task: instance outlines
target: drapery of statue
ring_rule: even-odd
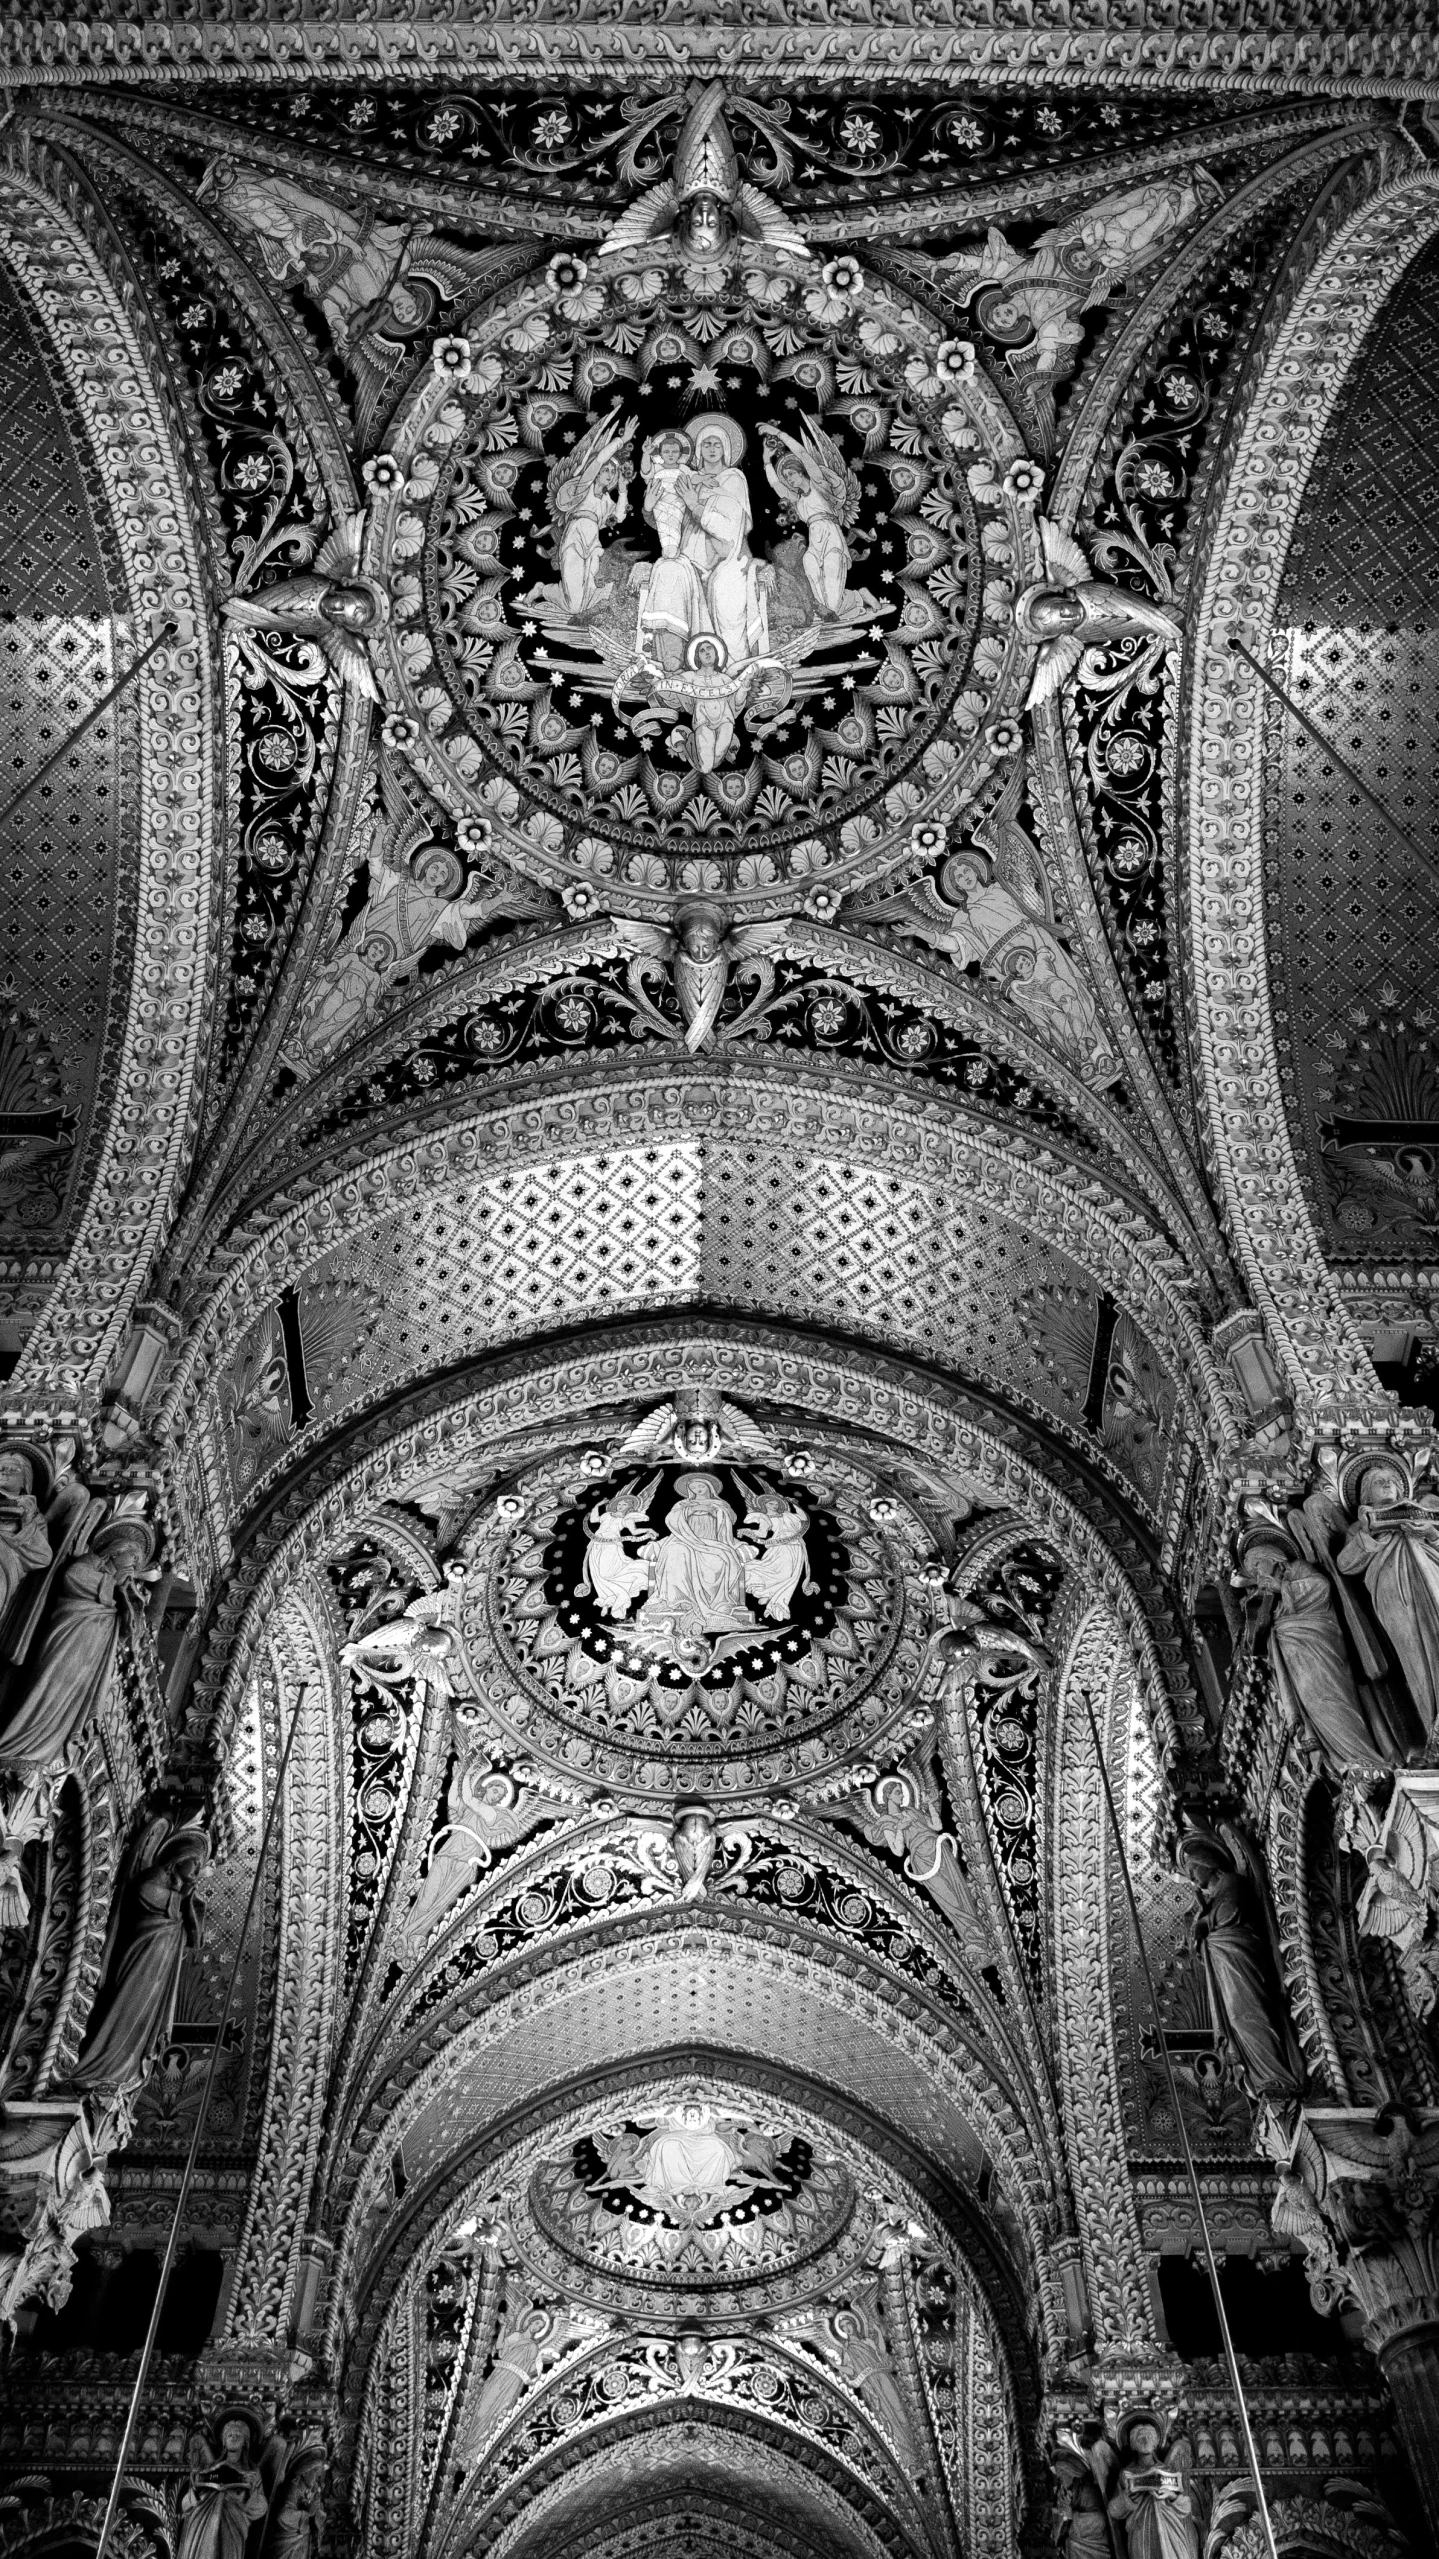
[[[209,1854],[209,1835],[198,1823],[171,1824],[162,1818],[143,1829],[119,1889],[106,1971],[72,2078],[78,2088],[115,2092],[137,2086],[167,2023],[185,1947],[199,1943],[204,1913],[196,1888]]]
[[[32,1520],[23,1534],[33,1561],[27,1574],[11,1550],[15,1575],[0,1639],[0,1656],[9,1655],[0,1678],[0,1766],[33,1772],[59,1763],[89,1717],[103,1706],[119,1648],[123,1610],[139,1600],[154,1551],[154,1533],[144,1519],[126,1511],[92,1526],[94,1514],[102,1509],[78,1487],[70,1500],[59,1486],[51,1505],[59,1538]]]

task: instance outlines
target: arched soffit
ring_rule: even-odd
[[[65,1407],[98,1385],[164,1230],[193,1139],[205,1021],[204,978],[214,891],[214,701],[200,561],[153,360],[112,277],[103,217],[60,162],[12,134],[0,168],[0,239],[6,331],[16,369],[6,471],[33,525],[13,556],[12,579],[32,560],[10,645],[33,716],[19,766],[7,762],[6,783],[32,772],[162,633],[166,634],[119,706],[99,720],[42,799],[32,796],[12,821],[33,884],[13,910],[36,985],[12,973],[5,1029],[21,1084],[19,1107],[36,1120],[18,1166],[10,1165],[0,1219],[17,1218],[46,1271],[38,1303],[27,1281],[18,1301],[26,1339],[10,1391],[27,1409]]]
[[[599,2450],[531,2503],[496,2544],[497,2559],[558,2559],[558,2554],[586,2553],[586,2559],[679,2559],[679,2553],[745,2559],[878,2559],[882,2547],[859,2516],[825,2500],[817,2482],[778,2453],[735,2474],[735,2439],[695,2414],[678,2427],[633,2436],[623,2445]]]
[[[877,2559],[877,2549],[859,2519],[819,2505],[808,2481],[789,2494],[772,2470],[751,2478],[735,2476],[732,2455],[728,2463],[707,2457],[698,2443],[685,2450],[650,2436],[635,2443],[635,2475],[615,2483],[605,2459],[583,2465],[547,2499],[518,2519],[498,2546],[507,2559],[581,2559],[712,2559],[840,2559]]]
[[[1413,168],[1384,185],[1324,239],[1273,338],[1240,432],[1194,617],[1189,792],[1193,847],[1189,907],[1196,1034],[1210,1144],[1241,1264],[1307,1415],[1334,1408],[1373,1413],[1379,1403],[1372,1366],[1328,1269],[1316,1224],[1313,1179],[1305,1185],[1292,1106],[1294,1023],[1274,1019],[1296,1001],[1265,912],[1266,806],[1273,806],[1269,760],[1280,752],[1282,728],[1270,729],[1268,697],[1255,671],[1229,646],[1232,634],[1283,683],[1295,672],[1291,650],[1321,643],[1317,634],[1293,633],[1289,584],[1323,534],[1312,477],[1358,359],[1390,294],[1439,229],[1439,176]],[[1400,737],[1377,723],[1364,755],[1392,766],[1387,787],[1399,790]],[[1343,821],[1346,882],[1348,844],[1360,841],[1348,786],[1338,779],[1323,784]],[[1362,725],[1353,717],[1335,727],[1341,750],[1349,756]],[[1316,850],[1303,894],[1313,908],[1324,872]],[[1383,874],[1392,884],[1406,878],[1391,840]],[[1291,546],[1302,507],[1307,525],[1291,571]],[[1306,746],[1309,778],[1320,779],[1320,756]],[[1374,854],[1353,866],[1378,878]]]
[[[525,2110],[533,2123],[568,2111],[607,2074],[711,2071],[726,2079],[779,2081],[815,2117],[849,2123],[851,2140],[887,2155],[888,2176],[926,2191],[926,2212],[951,2224],[1013,2345],[1023,2333],[1016,2305],[1022,2287],[1037,2293],[1046,2334],[1062,2334],[1063,2320],[1043,2264],[1043,2246],[1060,2210],[1054,2164],[1035,2152],[1032,2132],[982,2062],[939,2025],[804,1947],[673,1912],[626,1944],[579,1952],[557,1970],[516,1986],[479,2013],[449,2015],[364,2129],[365,2143],[328,2195],[337,2226],[331,2352],[337,2347],[340,2304],[355,2300],[368,2338],[417,2250],[483,2203],[494,2181],[493,2152],[512,2146],[511,2118]],[[396,2213],[397,2158],[405,2193]]]
[[[1433,604],[1439,567],[1439,241],[1432,237],[1405,271],[1358,351],[1313,462],[1278,594],[1273,665],[1281,683],[1393,817],[1388,826],[1321,746],[1272,700],[1266,711],[1268,933],[1281,1077],[1287,1088],[1300,1177],[1324,1257],[1359,1276],[1383,1262],[1433,1260],[1439,1251],[1439,1054],[1434,1046],[1433,955],[1439,920],[1439,621]]]
[[[694,2320],[714,2336],[795,2319],[873,2278],[893,2231],[903,2227],[925,2261],[944,2266],[988,2340],[1010,2391],[1031,2408],[1036,2389],[1027,2274],[983,2170],[984,2202],[832,2085],[821,2086],[789,2066],[693,2046],[677,2053],[616,2062],[547,2091],[481,2134],[441,2181],[410,2191],[357,2295],[361,2321],[350,2358],[353,2405],[374,2406],[392,2348],[397,2310],[426,2293],[436,2269],[469,2260],[466,2287],[486,2265],[509,2267],[515,2293],[572,2300],[588,2317],[640,2334]],[[730,2255],[667,2274],[662,2251],[637,2259],[612,2234],[636,2226],[602,2210],[597,2224],[580,2188],[578,2216],[562,2219],[562,2200],[597,2128],[662,2120],[683,2105],[722,2127],[764,2124],[786,2158],[800,2157],[800,2210],[780,2213],[762,2253],[751,2258],[737,2233]]]
[[[1076,1447],[1157,1530],[1169,1515],[1195,1443],[1225,1430],[1225,1403],[1182,1266],[1132,1207],[1020,1145],[975,1136],[948,1115],[830,1091],[824,1079],[666,1070],[566,1090],[467,1122],[294,1199],[242,1243],[206,1304],[198,1304],[165,1403],[166,1426],[184,1421],[203,1447],[224,1529],[340,1426],[422,1380],[527,1338],[652,1307],[723,1306],[889,1345],[966,1377]],[[1132,1422],[1137,1396],[1147,1458],[1139,1461]]]
[[[1182,1649],[1153,1546],[1092,1473],[967,1390],[909,1363],[788,1332],[699,1316],[565,1339],[497,1361],[477,1377],[438,1385],[405,1406],[373,1418],[305,1470],[260,1518],[241,1558],[215,1597],[186,1711],[193,1746],[223,1750],[245,1691],[256,1645],[299,1574],[343,1551],[367,1516],[385,1505],[480,1489],[529,1456],[588,1439],[597,1427],[698,1384],[866,1450],[868,1460],[942,1499],[944,1486],[1016,1513],[1113,1607],[1150,1710],[1168,1736],[1190,1693]],[[174,1528],[178,1543],[203,1567],[207,1593],[216,1590],[216,1560],[233,1558],[227,1534],[212,1514],[198,1447],[179,1481]]]
[[[525,2474],[518,2494],[463,2497],[437,2550],[449,2559],[470,2551],[531,2557],[558,2546],[561,2528],[589,2515],[590,2503],[614,2477],[653,2483],[656,2502],[677,2487],[698,2459],[702,2476],[752,2515],[760,2502],[774,2519],[796,2519],[803,2549],[819,2526],[825,2551],[896,2559],[929,2547],[912,2508],[901,2522],[893,2495],[807,2436],[788,2434],[754,2410],[703,2399],[656,2405],[609,2422],[580,2444],[563,2442]]]
[[[324,1179],[414,1135],[602,1055],[617,1067],[616,1026],[627,1031],[626,1061],[684,1062],[679,1030],[610,986],[603,971],[632,954],[627,927],[605,917],[500,933],[470,954],[394,993],[374,1029],[250,1121],[245,1150],[227,1165],[223,1186],[177,1233],[170,1257],[178,1274],[206,1223],[214,1234],[255,1222],[270,1201],[302,1180]],[[1203,1275],[1218,1257],[1202,1210],[1177,1195],[1174,1176],[1132,1112],[1082,1079],[1007,1006],[945,959],[865,931],[863,916],[841,928],[800,916],[786,928],[784,954],[804,975],[750,1020],[746,1041],[767,1037],[766,1070],[774,1077],[821,1058],[828,1078],[939,1098],[981,1130],[997,1125],[1084,1167],[1143,1208]],[[735,1055],[724,1024],[708,1071]]]

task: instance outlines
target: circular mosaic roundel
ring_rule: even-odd
[[[737,2094],[731,2103],[670,2093],[650,2101],[638,2095],[624,2112],[574,2124],[569,2140],[542,2155],[506,2203],[507,2245],[544,2284],[602,2311],[646,2319],[750,2317],[834,2292],[872,2262],[895,2203],[877,2187],[866,2187],[821,2136]]]
[[[381,639],[391,743],[414,756],[432,788],[521,868],[635,913],[666,912],[676,894],[715,895],[748,912],[782,914],[822,886],[834,898],[906,859],[917,823],[946,823],[991,768],[991,715],[1017,689],[1018,653],[1010,608],[1028,530],[994,478],[1019,445],[990,386],[946,367],[935,324],[895,294],[831,289],[813,272],[757,250],[749,263],[707,270],[663,259],[598,260],[566,287],[533,280],[437,349],[436,370],[411,397],[375,474],[366,566],[389,587],[393,615]],[[1001,513],[980,525],[970,478]]]
[[[867,1516],[868,1486],[844,1465],[801,1483],[762,1463],[636,1463],[576,1486],[572,1459],[554,1462],[501,1504],[491,1532],[488,1565],[465,1580],[460,1619],[478,1697],[518,1747],[558,1763],[571,1777],[669,1801],[686,1792],[724,1794],[798,1782],[875,1741],[909,1706],[919,1664],[919,1639],[905,1627],[901,1562]]]

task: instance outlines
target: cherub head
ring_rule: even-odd
[[[721,949],[730,921],[724,909],[712,901],[697,899],[683,902],[676,910],[674,921],[681,949],[688,960],[704,962],[715,958]],[[678,1441],[689,1424],[688,1420],[677,1425],[676,1437]],[[706,1418],[706,1428],[713,1427]]]
[[[721,672],[725,661],[724,644],[716,637],[702,633],[692,641],[688,653],[688,663],[695,672]]]
[[[1031,634],[1042,639],[1064,636],[1080,628],[1085,620],[1084,604],[1072,590],[1064,588],[1041,588],[1029,596],[1026,603],[1026,616]]]
[[[323,618],[341,629],[354,633],[363,633],[373,627],[379,617],[375,597],[364,587],[353,583],[337,581],[331,585],[320,599],[319,610]]]
[[[717,196],[700,192],[691,202],[684,218],[690,257],[701,262],[720,256],[727,244],[733,226],[728,210]]]

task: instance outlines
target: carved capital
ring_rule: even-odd
[[[1272,2219],[1282,2237],[1302,2240],[1315,2305],[1326,2312],[1347,2298],[1361,2314],[1366,2342],[1378,2357],[1417,2331],[1439,2332],[1439,2108],[1418,2113],[1392,2106],[1380,2110],[1303,2106],[1288,2127],[1270,2115],[1265,2136],[1281,2170]]]

